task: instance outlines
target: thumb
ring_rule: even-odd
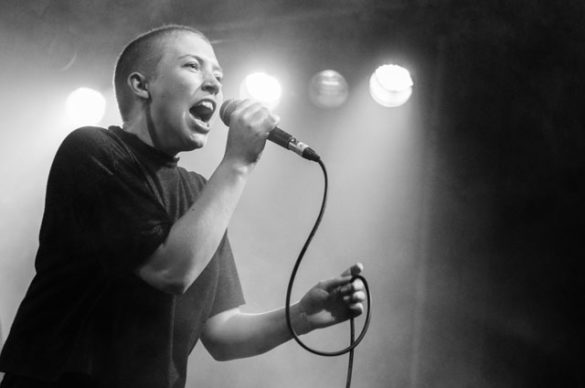
[[[358,262],[350,267],[341,274],[343,276],[352,276],[359,275],[363,270],[363,264]]]

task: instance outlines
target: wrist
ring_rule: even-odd
[[[290,307],[290,313],[291,323],[294,330],[297,335],[301,335],[306,334],[313,330],[311,326],[310,322],[306,313],[301,307],[300,303],[296,303]]]
[[[219,168],[226,171],[227,173],[232,174],[239,177],[246,178],[253,170],[255,166],[255,163],[248,163],[231,158],[224,157],[220,163]]]

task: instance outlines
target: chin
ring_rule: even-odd
[[[189,147],[188,151],[191,151],[197,149],[203,148],[207,143],[207,136],[205,135],[195,134],[197,135],[192,136],[188,145]]]

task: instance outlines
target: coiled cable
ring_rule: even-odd
[[[290,302],[292,290],[298,270],[306,252],[322,220],[326,207],[328,191],[328,175],[324,164],[320,158],[316,161],[320,166],[324,176],[324,188],[322,201],[320,210],[316,220],[297,258],[291,274],[286,293],[285,312],[287,324],[290,332],[292,336],[299,345],[309,352],[317,355],[329,357],[338,356],[349,353],[348,368],[346,382],[346,388],[350,388],[351,384],[354,354],[354,350],[360,343],[363,339],[369,327],[371,316],[371,297],[368,284],[364,277],[360,275],[353,275],[351,282],[357,279],[361,280],[365,288],[367,304],[367,310],[364,324],[359,336],[355,340],[355,325],[354,318],[350,318],[350,344],[346,347],[340,350],[334,351],[323,351],[312,348],[302,342],[292,326],[290,314]]]

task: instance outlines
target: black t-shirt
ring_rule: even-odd
[[[76,130],[66,138],[56,154],[49,176],[44,214],[40,234],[40,244],[35,263],[36,274],[18,311],[0,358],[0,371],[52,381],[63,373],[72,372],[92,375],[102,387],[184,387],[188,355],[197,342],[203,325],[209,316],[243,304],[243,296],[229,242],[225,235],[210,263],[184,295],[176,296],[154,289],[135,275],[135,271],[166,238],[172,225],[194,203],[205,183],[204,177],[177,166],[177,160],[147,145],[134,136],[117,127],[103,128],[86,127]]]

